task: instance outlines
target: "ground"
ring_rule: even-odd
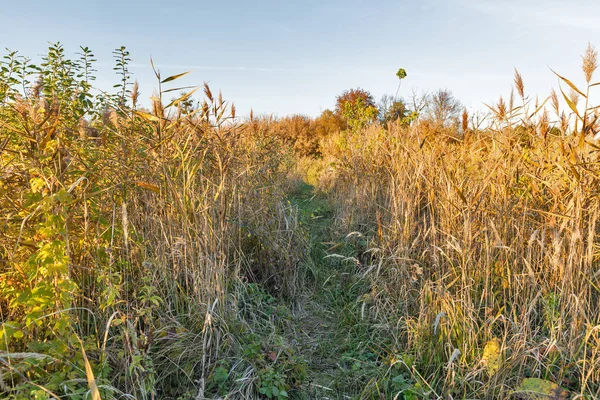
[[[367,290],[351,262],[343,262],[341,256],[351,256],[354,248],[346,242],[343,235],[333,231],[332,209],[325,196],[319,193],[309,184],[301,183],[290,197],[290,201],[298,206],[301,221],[310,236],[311,249],[310,272],[308,288],[292,306],[292,322],[287,330],[286,335],[290,343],[307,363],[307,378],[296,396],[300,398],[319,399],[343,399],[358,398],[364,387],[366,376],[363,369],[372,365],[371,360],[377,355],[367,348],[366,324],[362,324],[355,320],[357,300],[361,291]]]

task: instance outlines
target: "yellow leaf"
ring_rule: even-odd
[[[539,106],[529,117],[530,118],[537,114],[544,106],[546,103],[550,98],[551,97],[547,97]]]
[[[159,118],[151,114],[145,112],[139,111],[135,111],[136,114],[144,119],[155,122],[159,122]]]
[[[186,72],[168,77],[161,81],[161,83],[166,83],[177,79],[190,73],[192,71],[188,71]]]
[[[36,178],[38,177],[34,178],[30,178],[30,185],[32,192],[36,193],[41,192],[46,186],[46,182],[41,178]]]
[[[568,105],[571,109],[576,115],[581,121],[582,119],[582,117],[580,116],[576,106],[570,98],[566,95],[562,89],[561,87],[560,89],[561,93],[562,93],[564,98]]]
[[[488,341],[484,348],[482,359],[486,367],[487,372],[490,377],[496,374],[500,368],[502,363],[501,343],[496,337]]]
[[[556,75],[562,80],[566,83],[574,90],[578,93],[585,98],[587,98],[588,97],[571,82],[571,81],[552,70],[552,72]]]
[[[566,400],[569,394],[570,393],[553,382],[537,378],[525,378],[519,386],[513,393],[517,398],[524,400]]]
[[[160,189],[158,186],[151,184],[139,181],[135,183],[138,186],[152,191],[156,193],[160,193]]]
[[[77,337],[80,343],[84,362],[85,366],[85,370],[88,384],[88,387],[90,391],[92,400],[101,400],[100,393],[95,380],[92,367],[87,357],[83,343],[79,337]]]
[[[196,88],[189,92],[184,94],[184,95],[177,99],[172,101],[170,104],[165,107],[165,108],[169,108],[174,105],[176,105],[184,101],[188,98],[195,92],[199,89],[196,86]]]

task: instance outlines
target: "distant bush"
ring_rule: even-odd
[[[346,90],[336,98],[336,102],[335,111],[336,115],[343,117],[349,128],[356,131],[361,129],[375,120],[379,112],[371,94],[363,89],[359,88],[355,89]]]
[[[329,110],[325,110],[321,115],[314,119],[307,116],[299,115],[289,116],[274,120],[268,122],[270,134],[274,136],[291,147],[297,156],[304,157],[318,157],[321,153],[320,142],[325,138],[344,129],[344,124],[343,119]]]

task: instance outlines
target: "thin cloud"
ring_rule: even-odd
[[[155,63],[155,66],[160,69],[198,70],[219,71],[248,71],[269,72],[284,71],[287,70],[282,68],[260,67],[232,66],[214,66],[204,65],[182,64],[159,64]],[[151,67],[150,63],[145,64],[143,63],[132,63],[128,66],[131,68],[145,69]]]
[[[215,66],[205,65],[183,64],[159,64],[155,62],[156,68],[166,70],[218,71],[229,72],[270,72],[297,73],[321,73],[325,74],[338,73],[342,71],[371,72],[380,72],[386,69],[381,67],[365,66],[344,66],[340,67],[336,66],[324,67],[299,67],[295,68],[283,67],[242,66]],[[151,63],[130,63],[129,67],[135,69],[146,69],[151,68]]]
[[[506,19],[516,23],[534,23],[547,26],[552,25],[600,33],[600,25],[596,16],[600,11],[600,3],[595,3],[583,1],[562,2],[552,1],[547,1],[541,2],[508,0],[502,1],[480,0],[455,0],[464,7],[473,9],[481,13],[494,16],[498,18]]]

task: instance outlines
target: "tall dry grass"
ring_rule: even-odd
[[[525,96],[522,77],[516,72],[515,83],[522,104],[512,100],[492,106],[496,117],[489,129],[441,129],[422,121],[408,128],[393,126],[387,130],[375,125],[359,133],[346,133],[329,139],[323,147],[327,167],[321,171],[321,184],[337,205],[337,226],[344,231],[360,231],[370,238],[370,248],[361,254],[361,271],[370,283],[370,293],[359,299],[364,317],[383,338],[393,338],[388,357],[433,398],[509,398],[525,378],[539,378],[561,386],[577,398],[598,398],[600,394],[599,226],[600,206],[597,190],[600,184],[599,144],[591,138],[598,131],[597,112],[589,103],[576,110],[571,103],[564,114],[555,94],[550,97],[556,115],[552,120],[542,101],[536,104]],[[584,57],[584,71],[587,85],[592,85],[590,67],[595,52],[590,47]],[[564,79],[563,85],[575,86]],[[490,351],[498,353],[491,360]]]
[[[293,298],[299,284],[303,239],[297,232],[296,210],[285,201],[282,186],[287,168],[287,149],[264,132],[235,118],[235,108],[204,86],[204,102],[197,107],[190,105],[190,90],[171,101],[166,100],[180,75],[164,77],[155,69],[158,90],[151,100],[151,110],[140,108],[138,86],[131,83],[127,66],[130,57],[124,48],[116,50],[117,66],[123,80],[117,95],[92,92],[92,54],[85,48],[81,59],[68,59],[61,45],[54,45],[40,67],[31,67],[29,62],[12,52],[5,60],[0,81],[0,341],[0,392],[4,398],[40,398],[65,396],[82,399],[94,381],[94,396],[145,399],[203,397],[216,362],[234,353],[237,333],[229,331],[229,320],[237,318],[238,303],[247,282],[256,282],[276,293]],[[252,394],[252,378],[246,384]]]

